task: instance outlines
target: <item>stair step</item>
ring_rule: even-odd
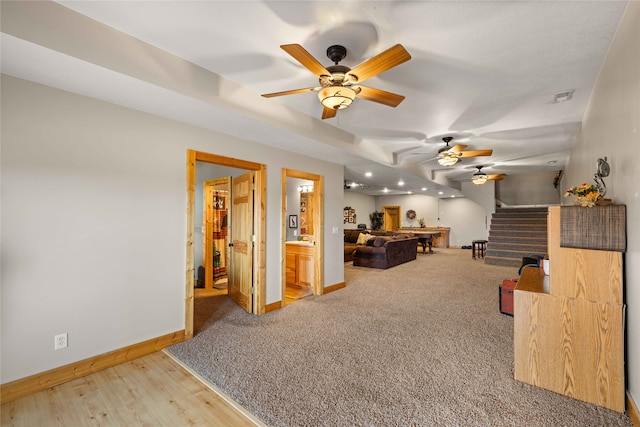
[[[528,229],[524,228],[516,229],[497,229],[491,228],[489,231],[489,235],[497,236],[513,236],[520,237],[545,238],[547,237],[547,233],[545,229]]]
[[[523,228],[528,229],[546,229],[547,227],[546,221],[538,223],[534,222],[509,222],[497,221],[494,219],[491,223],[491,228],[508,229],[519,229]]]
[[[540,244],[536,244],[530,243],[525,244],[517,242],[513,243],[509,242],[494,242],[492,241],[487,243],[487,250],[529,250],[535,253],[547,253],[547,246],[546,242]]]
[[[491,256],[516,259],[521,261],[523,257],[529,256],[533,254],[541,255],[545,255],[546,252],[542,253],[529,250],[525,248],[518,250],[509,250],[491,249],[487,249],[486,256]]]
[[[504,231],[511,232],[509,231],[520,232],[531,232],[546,233],[547,227],[537,225],[521,226],[506,225],[508,226],[502,225],[497,225],[492,223],[490,227],[490,231]]]
[[[549,214],[546,212],[505,212],[495,211],[492,216],[500,218],[508,217],[515,218],[527,217],[538,218],[546,218]]]
[[[512,216],[506,217],[495,217],[495,215],[492,219],[492,223],[515,223],[538,224],[547,224],[547,217],[510,217]]]
[[[537,234],[532,236],[517,236],[510,234],[500,234],[490,233],[490,241],[501,242],[510,242],[514,243],[518,242],[524,244],[530,243],[541,244],[546,244],[548,239]]]
[[[522,259],[518,260],[511,258],[506,258],[491,256],[485,256],[484,260],[485,264],[510,267],[514,267],[516,269],[514,272],[514,277],[517,277],[518,271],[522,263]]]
[[[515,208],[496,208],[496,213],[517,213],[528,212],[532,213],[536,212],[541,213],[545,213],[545,215],[548,211],[548,207],[531,207],[523,208],[525,207],[517,208],[513,207]]]

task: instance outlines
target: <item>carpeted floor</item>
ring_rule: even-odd
[[[517,269],[486,265],[480,260],[472,261],[470,251],[459,249],[436,249],[436,254],[418,254],[418,260],[386,270],[377,270],[345,264],[346,288],[320,297],[308,297],[285,308],[259,317],[245,313],[226,296],[210,297],[196,300],[196,335],[192,340],[172,346],[169,351],[221,389],[270,426],[622,426],[632,426],[626,416],[515,381],[513,377],[513,320],[498,311],[498,285],[502,279],[517,276]]]

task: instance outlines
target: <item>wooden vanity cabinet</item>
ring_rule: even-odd
[[[299,244],[286,244],[286,283],[291,285],[304,286],[312,286],[313,284],[314,266],[313,247]]]

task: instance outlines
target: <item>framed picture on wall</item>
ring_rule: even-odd
[[[213,199],[214,209],[225,209],[225,200],[224,196],[214,196]]]
[[[296,215],[289,215],[289,228],[297,228],[298,226],[298,216]]]
[[[356,218],[355,209],[348,208],[344,208],[344,223],[351,223],[355,224],[356,222]]]

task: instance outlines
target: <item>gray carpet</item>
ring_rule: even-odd
[[[437,249],[435,254],[418,254],[418,260],[386,270],[377,270],[345,264],[346,288],[320,297],[310,297],[260,317],[246,314],[224,295],[196,300],[196,335],[192,340],[172,346],[169,351],[221,389],[270,426],[620,426],[632,426],[627,416],[515,381],[513,377],[513,320],[498,311],[498,285],[502,279],[518,276],[515,268],[486,265],[480,260],[472,261],[470,251],[459,249]]]

